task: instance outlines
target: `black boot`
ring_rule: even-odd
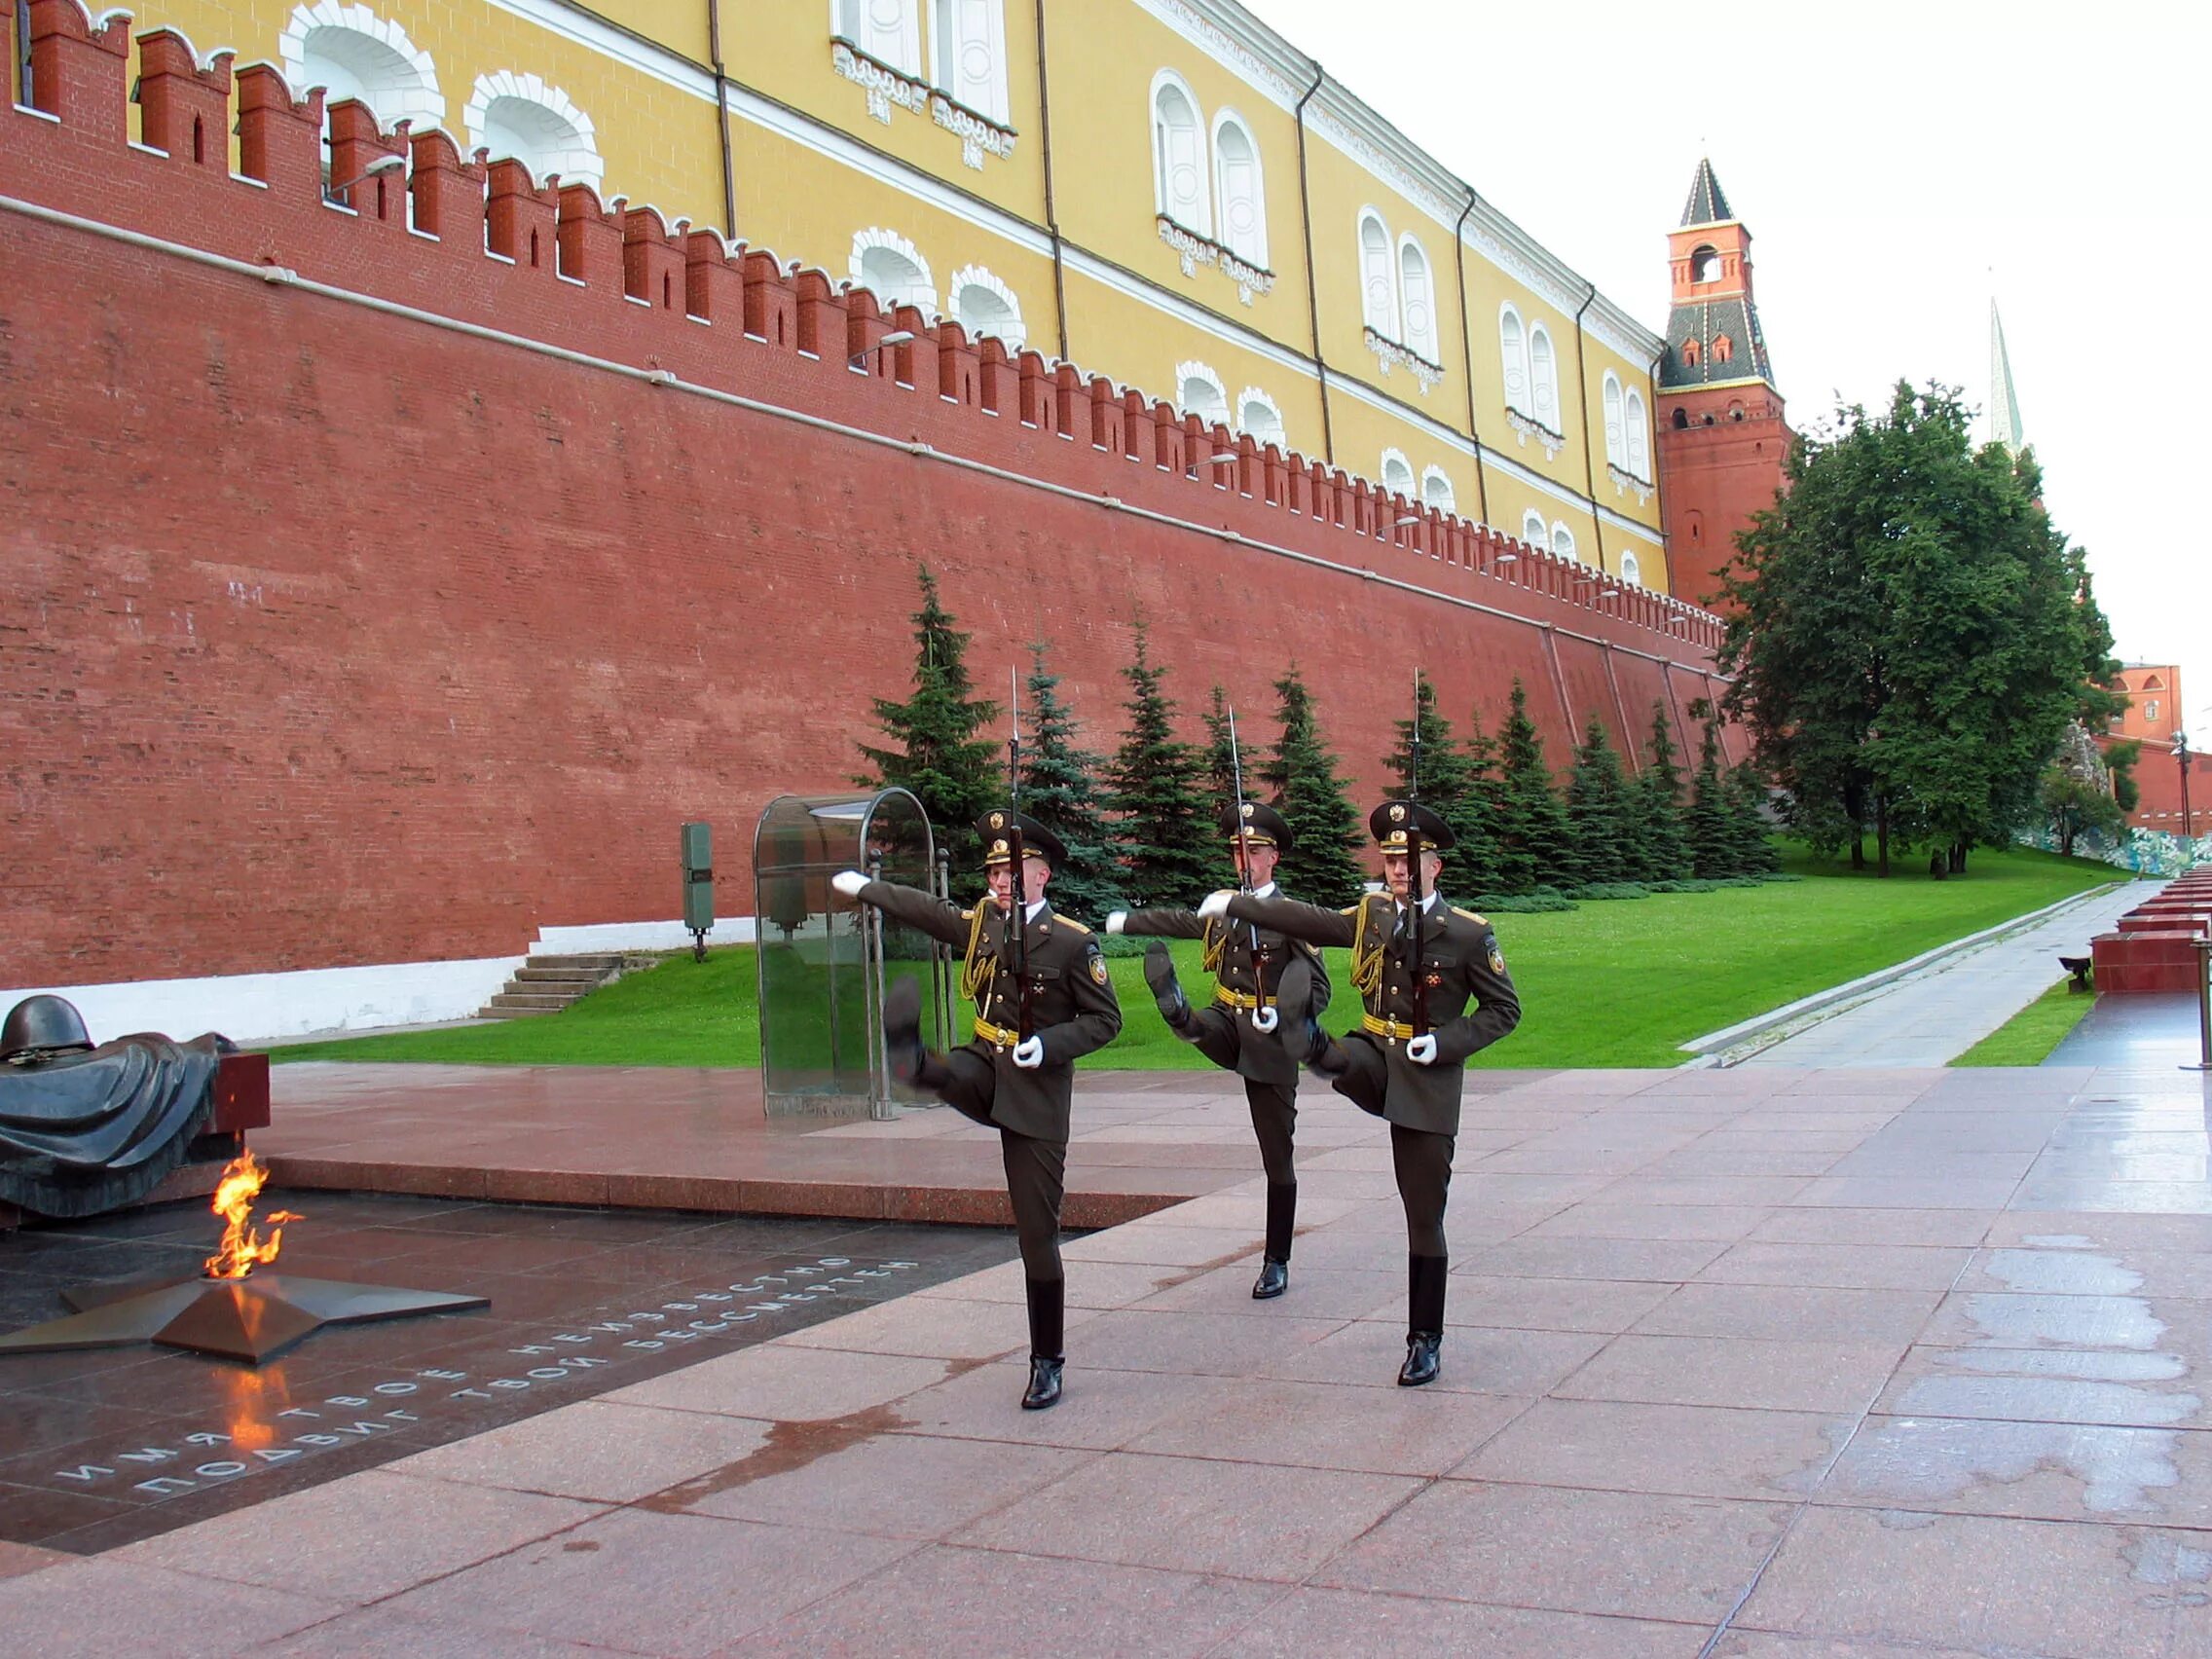
[[[1178,981],[1170,952],[1163,940],[1154,940],[1147,946],[1143,964],[1143,973],[1162,1018],[1177,1035],[1187,1037],[1192,1021],[1190,1007]]]
[[[1443,1331],[1449,1265],[1447,1258],[1409,1254],[1409,1326],[1407,1357],[1397,1380],[1400,1386],[1419,1386],[1435,1381],[1440,1371],[1439,1352]]]
[[[1287,1267],[1295,1226],[1297,1184],[1293,1182],[1272,1183],[1267,1187],[1267,1235],[1263,1267],[1252,1292],[1254,1299],[1265,1300],[1281,1296],[1287,1287]]]
[[[1046,1410],[1058,1402],[1062,1388],[1065,1284],[1064,1278],[1046,1280],[1031,1278],[1026,1283],[1031,1339],[1031,1375],[1020,1406],[1025,1410]]]
[[[893,1077],[908,1087],[926,1089],[941,1087],[952,1074],[927,1051],[921,1036],[919,984],[910,977],[893,980],[884,997],[883,1016],[887,1065]]]
[[[1280,976],[1276,993],[1277,1038],[1295,1062],[1331,1076],[1343,1070],[1342,1056],[1319,1023],[1319,1011],[1311,1007],[1315,980],[1311,965],[1302,956],[1294,955]]]

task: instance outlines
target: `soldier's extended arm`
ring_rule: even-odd
[[[1510,1032],[1518,1023],[1521,1012],[1517,994],[1493,933],[1486,932],[1465,970],[1476,999],[1476,1009],[1437,1027],[1434,1033],[1437,1041],[1436,1063],[1447,1066],[1462,1064],[1468,1057]]]
[[[860,901],[882,909],[888,915],[920,930],[945,944],[961,950],[968,944],[972,924],[968,914],[957,904],[911,887],[881,881],[869,881],[855,895]]]
[[[1093,939],[1081,959],[1068,970],[1070,988],[1079,1013],[1070,1020],[1043,1028],[1037,1034],[1044,1047],[1044,1063],[1049,1066],[1064,1065],[1112,1042],[1122,1027],[1122,1014],[1103,956]]]
[[[1329,909],[1278,897],[1263,899],[1246,893],[1235,893],[1228,900],[1227,914],[1236,919],[1257,924],[1315,945],[1345,947],[1354,945],[1357,935],[1356,912]]]
[[[1119,927],[1110,926],[1109,931],[1131,936],[1199,939],[1204,936],[1205,923],[1195,911],[1169,906],[1156,906],[1115,913],[1121,918]]]

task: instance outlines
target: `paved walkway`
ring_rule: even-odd
[[[1942,1066],[1992,1033],[2065,976],[2056,962],[2059,955],[2087,957],[2091,938],[2107,931],[2152,888],[2124,881],[2117,889],[2091,897],[2028,929],[1944,960],[1885,986],[1740,1062],[1755,1066],[1826,1067]]]
[[[1386,1650],[1654,1659],[1898,1659],[1899,1654],[2199,1659],[2212,1648],[2212,1220],[2205,1083],[2168,1068],[1806,1072],[1773,1069],[1521,1076],[1468,1105],[1452,1197],[1453,1312],[1439,1386],[1399,1390],[1404,1246],[1382,1126],[1319,1098],[1309,1115],[1303,1232],[1286,1299],[1250,1302],[1263,1201],[1250,1181],[1072,1243],[1069,1395],[1057,1411],[1021,1414],[1019,1270],[994,1269],[515,1425],[84,1561],[0,1551],[0,1629],[25,1653],[979,1653],[1364,1654]]]

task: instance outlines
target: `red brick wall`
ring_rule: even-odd
[[[682,381],[676,388],[1,209],[6,283],[0,459],[10,497],[0,611],[0,771],[8,895],[0,982],[91,981],[514,953],[541,927],[674,915],[676,823],[711,819],[731,908],[744,908],[751,825],[774,793],[844,786],[872,696],[903,693],[918,561],[938,569],[987,689],[1044,637],[1097,747],[1111,747],[1132,617],[1145,615],[1187,709],[1220,681],[1264,738],[1272,679],[1296,661],[1363,796],[1378,790],[1409,666],[1424,665],[1453,716],[1479,706],[1493,728],[1514,674],[1525,679],[1557,758],[1591,708],[1641,734],[1657,696],[1677,715],[1707,691],[1713,619],[1608,582],[1577,594],[1578,571],[1531,549],[1492,568],[1502,543],[1439,514],[1408,532],[1368,485],[1238,441],[1235,466],[1191,465],[1232,440],[1117,387],[900,315],[922,336],[864,375],[844,363],[889,327],[868,299],[657,221],[493,168],[488,258],[483,178],[437,133],[410,143],[419,235],[408,231],[397,174],[355,190],[356,216],[323,205],[315,182],[315,121],[265,67],[240,72],[236,115],[250,183],[230,178],[216,143],[195,166],[188,132],[230,129],[228,62],[198,72],[171,35],[147,36],[141,100],[151,153],[122,145],[122,23],[92,39],[72,0],[34,0],[40,100],[59,122],[0,108],[0,195]],[[398,145],[340,105],[338,176]],[[826,417],[927,451],[826,431],[731,398]]]
[[[1719,571],[1736,555],[1735,535],[1749,526],[1754,513],[1774,506],[1792,436],[1784,421],[1782,400],[1766,386],[1687,389],[1662,398],[1657,413],[1658,444],[1664,489],[1663,521],[1668,539],[1670,572],[1677,594],[1698,604],[1715,604],[1720,596]],[[1677,427],[1674,423],[1678,408],[1691,424]]]

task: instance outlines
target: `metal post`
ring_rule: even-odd
[[[885,970],[882,914],[878,907],[862,905],[862,954],[869,1115],[871,1120],[890,1120],[899,1116],[891,1091],[886,1042],[882,1016]],[[882,880],[881,856],[870,856],[867,870],[870,881]]]
[[[2193,942],[2200,960],[2196,986],[2199,1005],[2199,1024],[2200,1057],[2197,1063],[2184,1065],[2181,1069],[2212,1072],[2212,939],[2200,939]]]

